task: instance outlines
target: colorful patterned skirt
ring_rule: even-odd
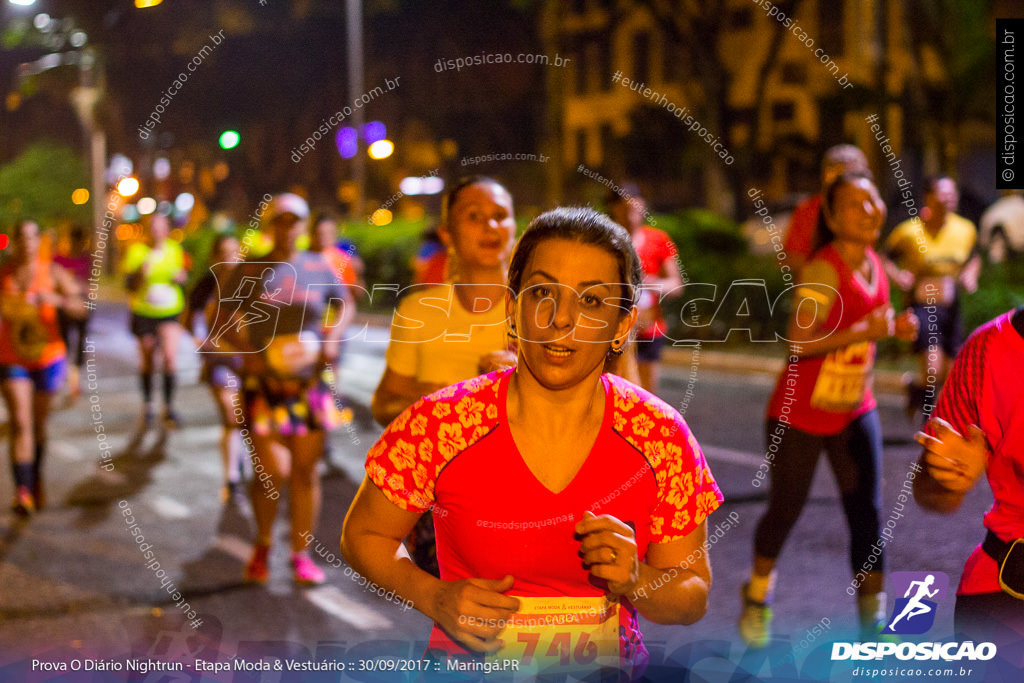
[[[351,411],[343,406],[332,390],[334,379],[330,370],[326,369],[313,379],[281,379],[265,376],[248,376],[244,378],[243,401],[248,429],[258,435],[301,436],[313,430],[332,430],[351,421]]]

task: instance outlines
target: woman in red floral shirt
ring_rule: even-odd
[[[623,669],[631,679],[641,676],[648,657],[638,626],[638,613],[657,623],[690,624],[703,617],[711,578],[705,543],[705,519],[723,500],[699,447],[680,415],[658,397],[603,370],[607,356],[621,352],[636,318],[635,298],[641,279],[637,255],[624,228],[590,209],[557,209],[537,217],[518,242],[510,267],[507,307],[511,333],[518,338],[518,366],[452,385],[420,400],[395,419],[368,454],[367,474],[345,521],[341,549],[352,566],[375,583],[399,593],[435,622],[429,645],[455,657],[517,659],[522,671],[586,671],[601,667]],[[435,515],[440,580],[415,567],[400,542],[427,509]]]

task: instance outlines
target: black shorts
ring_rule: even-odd
[[[932,345],[940,346],[949,358],[955,357],[962,343],[959,298],[948,306],[915,304],[912,308],[919,321],[919,330],[917,339],[913,342],[913,348],[916,354],[926,350]]]
[[[652,338],[635,340],[636,354],[638,362],[659,362],[665,341],[665,336],[657,336]]]
[[[156,335],[159,327],[164,324],[169,323],[178,323],[178,314],[157,318],[151,318],[132,313],[130,319],[130,329],[132,334],[139,338]]]

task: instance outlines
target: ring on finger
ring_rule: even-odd
[[[617,550],[613,548],[611,550],[611,563],[615,563],[615,562],[617,558]]]

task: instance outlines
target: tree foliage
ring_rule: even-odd
[[[26,218],[48,223],[66,219],[87,222],[90,217],[89,204],[77,206],[72,203],[71,195],[76,188],[89,187],[88,175],[83,159],[69,148],[46,142],[33,144],[10,163],[0,168],[0,224],[5,226]]]

